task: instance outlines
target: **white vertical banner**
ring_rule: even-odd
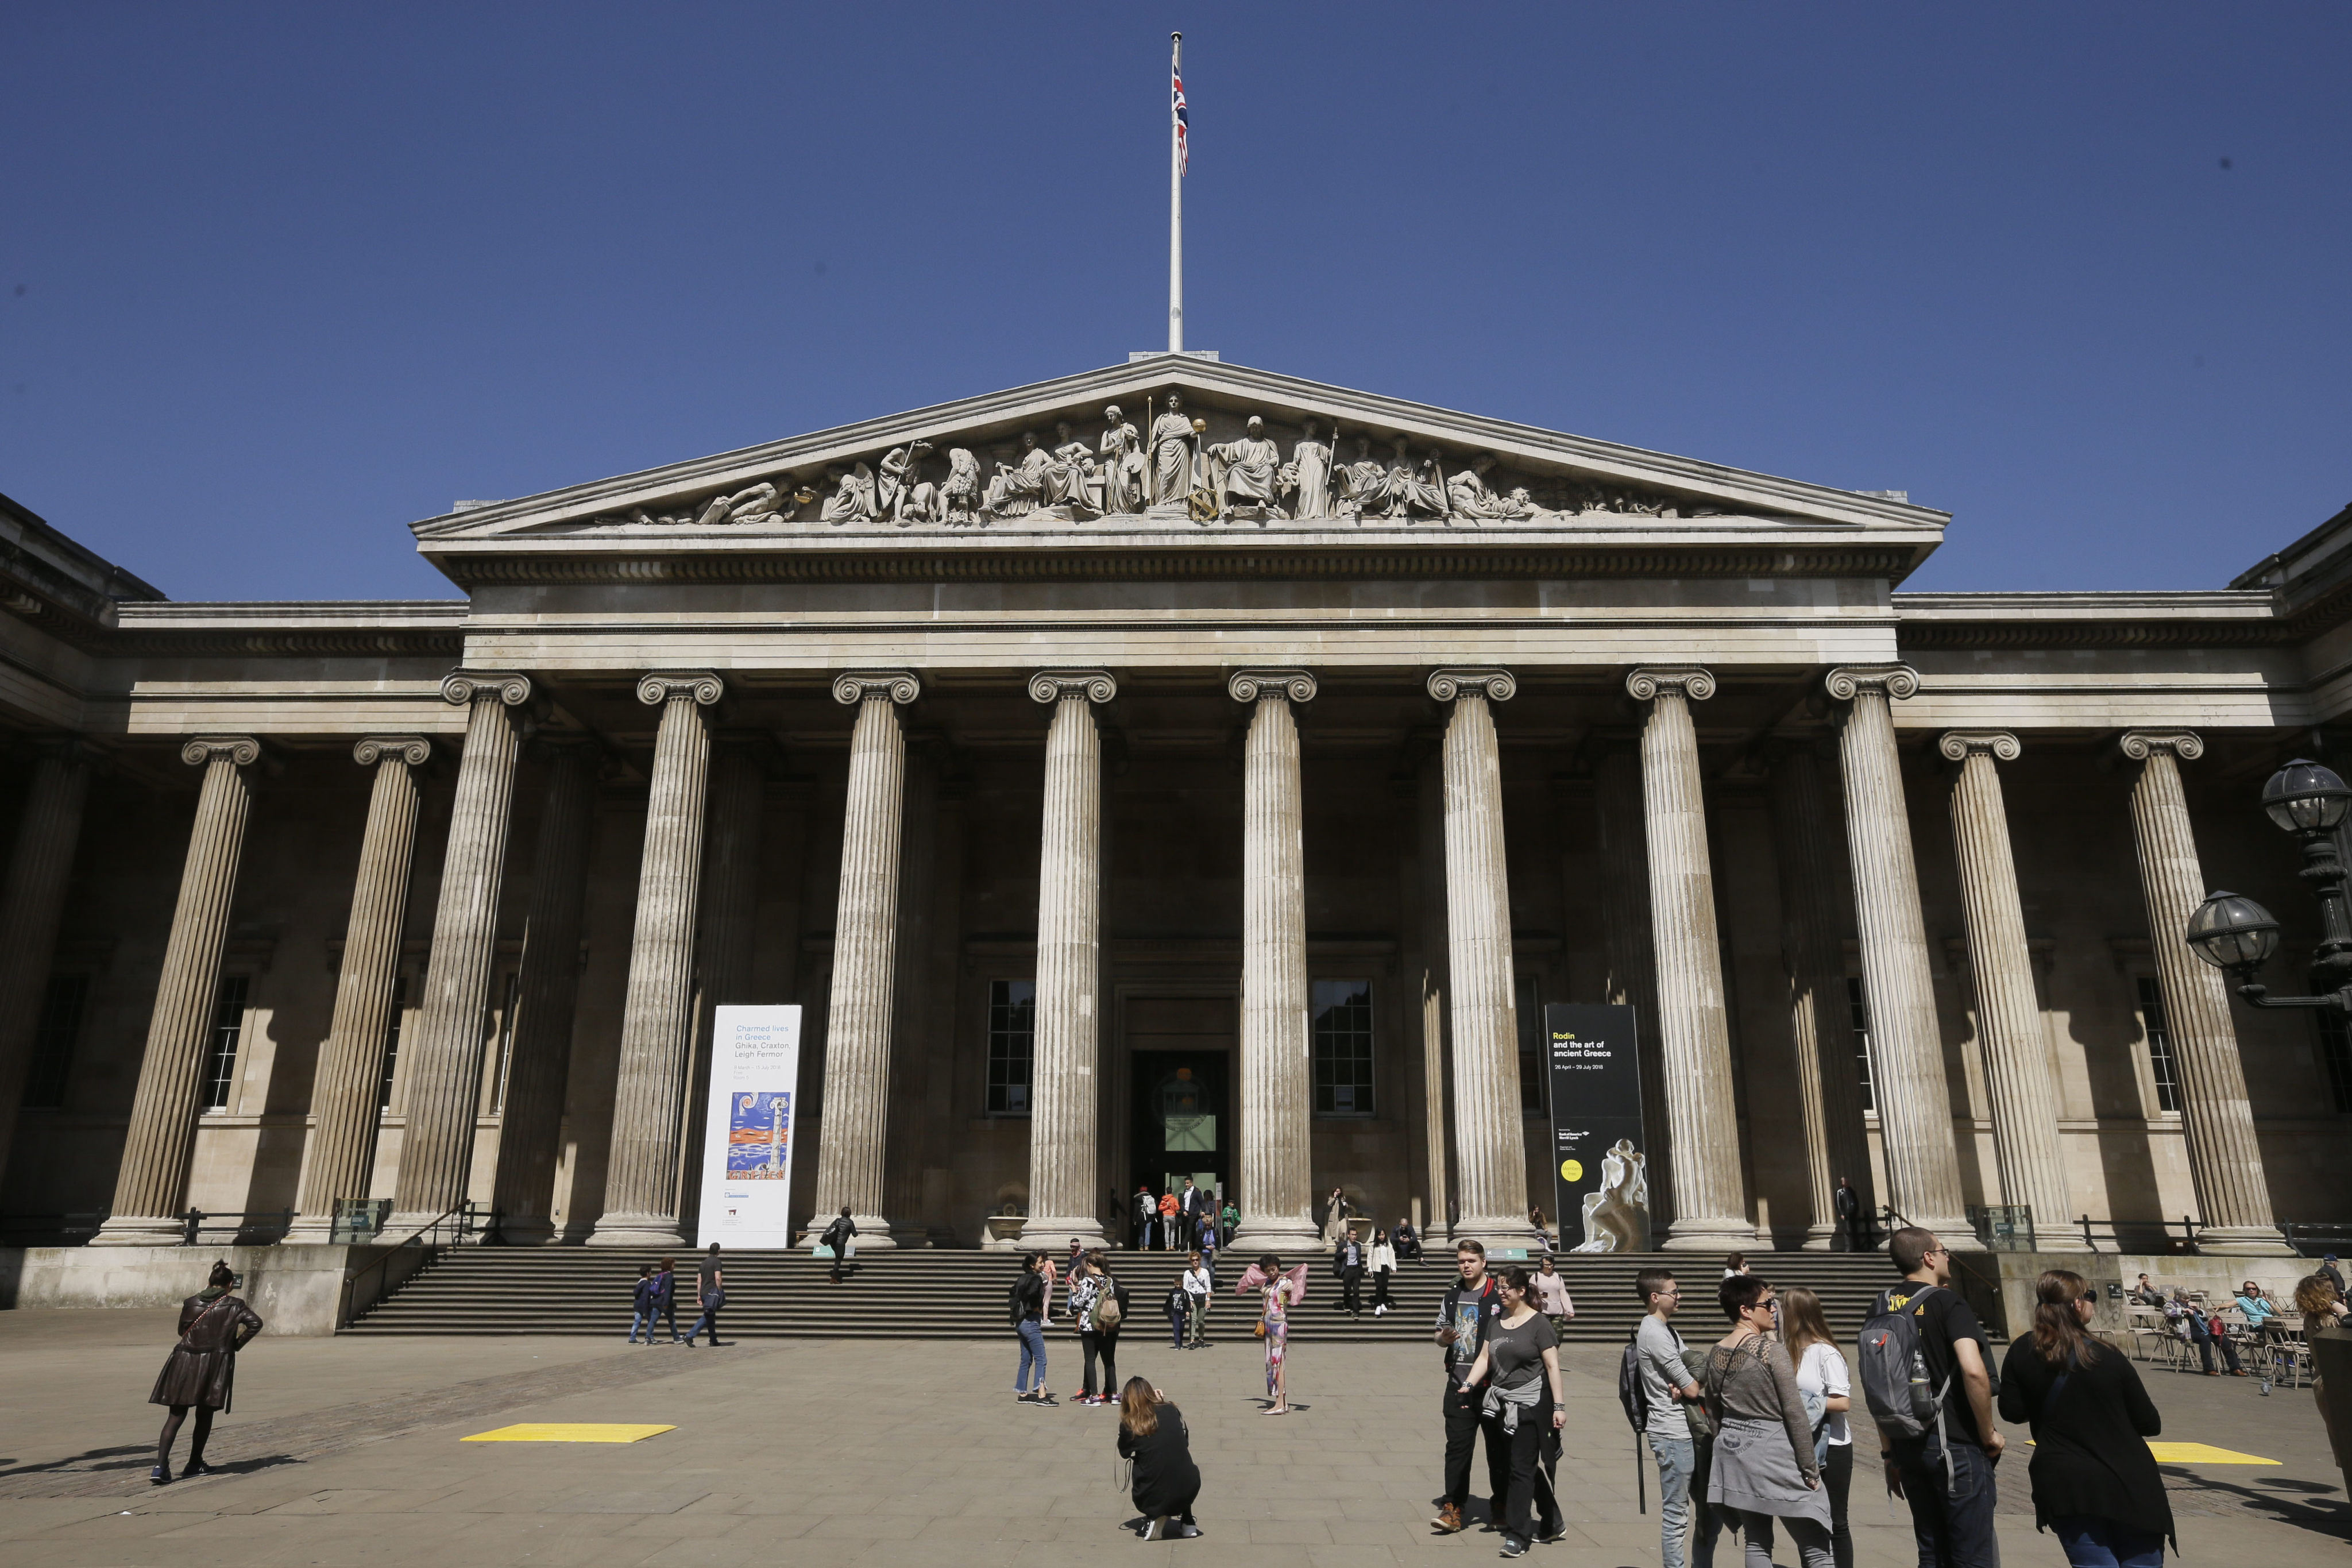
[[[799,1005],[719,1005],[715,1011],[698,1246],[719,1242],[730,1247],[788,1247],[792,1242],[789,1209],[802,1009]]]

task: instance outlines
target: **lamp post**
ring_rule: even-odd
[[[2275,824],[2302,841],[2305,864],[2298,875],[2311,885],[2320,903],[2324,938],[2314,955],[2311,972],[2315,995],[2274,997],[2254,977],[2279,945],[2280,923],[2252,900],[2223,890],[2212,891],[2189,920],[2184,936],[2197,956],[2231,975],[2242,998],[2256,1007],[2331,1007],[2352,1014],[2352,918],[2347,914],[2346,868],[2336,851],[2333,834],[2352,809],[2352,788],[2326,766],[2298,757],[2275,773],[2263,789],[2263,807]]]

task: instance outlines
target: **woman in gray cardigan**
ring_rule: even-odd
[[[1743,1536],[1748,1568],[1770,1568],[1775,1519],[1785,1521],[1804,1568],[1831,1568],[1832,1554],[1830,1501],[1821,1484],[1811,1429],[1787,1352],[1771,1335],[1777,1314],[1773,1288],[1759,1276],[1741,1274],[1723,1279],[1717,1294],[1732,1331],[1710,1350],[1698,1373],[1706,1406],[1719,1426],[1713,1447],[1706,1498]]]

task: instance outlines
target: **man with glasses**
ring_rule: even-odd
[[[1691,1553],[1698,1568],[1710,1568],[1720,1524],[1706,1500],[1706,1440],[1695,1434],[1683,1405],[1698,1401],[1702,1391],[1684,1363],[1685,1342],[1670,1323],[1680,1304],[1680,1289],[1670,1269],[1643,1269],[1635,1282],[1648,1311],[1637,1329],[1635,1342],[1647,1404],[1644,1436],[1659,1469],[1662,1568],[1685,1568],[1685,1536],[1695,1521],[1697,1530]]]
[[[1942,1418],[1916,1438],[1892,1439],[1881,1429],[1883,1468],[1889,1493],[1905,1498],[1912,1512],[1919,1568],[1999,1568],[1999,1551],[1993,1525],[1997,1489],[1993,1470],[2005,1441],[1992,1416],[1994,1391],[1985,1332],[1976,1315],[1951,1284],[1950,1255],[1931,1232],[1915,1226],[1897,1230],[1890,1240],[1890,1253],[1904,1280],[1880,1295],[1871,1315],[1907,1312],[1914,1317],[1930,1389],[1942,1400]]]
[[[1466,1379],[1504,1306],[1496,1282],[1486,1274],[1485,1246],[1473,1238],[1456,1245],[1457,1281],[1442,1295],[1433,1339],[1444,1348],[1445,1387],[1442,1403],[1445,1436],[1445,1494],[1431,1526],[1437,1534],[1457,1533],[1465,1527],[1472,1458],[1480,1431],[1486,1429],[1491,1527],[1499,1530],[1509,1486],[1510,1462],[1507,1441],[1497,1443],[1498,1430],[1481,1419],[1486,1380],[1473,1385]]]

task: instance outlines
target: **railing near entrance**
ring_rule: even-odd
[[[503,1214],[469,1200],[381,1244],[383,1251],[373,1262],[345,1281],[337,1326],[345,1329],[399,1282],[391,1279],[388,1267],[396,1258],[410,1265],[401,1273],[404,1279],[432,1262],[443,1247],[466,1242],[479,1234],[494,1237]]]

